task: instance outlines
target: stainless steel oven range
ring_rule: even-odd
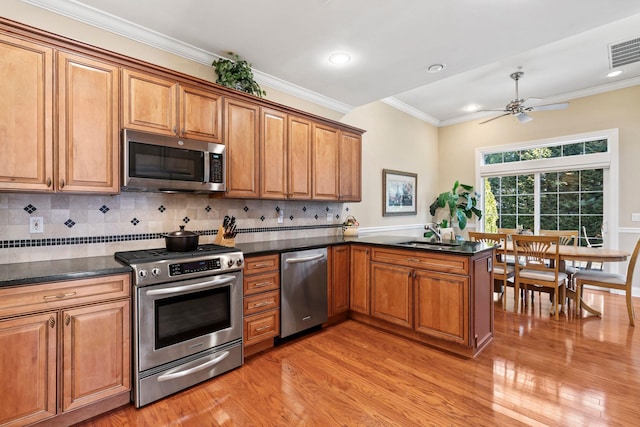
[[[114,255],[119,261],[131,266],[134,270],[133,291],[133,399],[137,408],[242,365],[243,361],[242,343],[243,335],[242,315],[243,255],[238,250],[217,245],[202,245],[194,252],[169,252],[164,249],[118,252]]]

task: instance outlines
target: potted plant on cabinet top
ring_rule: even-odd
[[[254,78],[251,66],[246,60],[242,60],[238,55],[231,52],[227,52],[234,59],[220,58],[213,61],[212,66],[216,72],[217,78],[216,83],[260,97],[266,95],[266,91],[262,90]]]
[[[476,191],[475,193],[473,186],[462,184],[456,181],[451,190],[439,194],[436,199],[430,206],[430,214],[435,218],[438,209],[448,209],[448,218],[442,219],[439,224],[441,228],[452,227],[455,221],[461,231],[465,228],[468,220],[472,218],[474,214],[480,219],[482,218],[482,212],[478,207],[478,200],[480,196]],[[425,237],[429,237],[425,232]]]

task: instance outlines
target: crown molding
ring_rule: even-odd
[[[394,97],[388,97],[380,100],[383,102],[405,113],[421,120],[435,126],[440,126],[441,122],[437,119],[407,104],[406,104]]]
[[[92,26],[173,54],[204,65],[209,66],[220,56],[147,28],[92,7],[79,3],[74,0],[21,0],[24,2]],[[355,108],[336,100],[306,89],[260,71],[253,69],[255,79],[261,84],[288,94],[344,114],[351,112]]]

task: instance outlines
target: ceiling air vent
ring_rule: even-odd
[[[610,66],[612,69],[618,67],[640,61],[640,37],[615,44],[610,45],[610,58],[611,62]]]

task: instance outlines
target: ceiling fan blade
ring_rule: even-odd
[[[533,120],[533,118],[529,115],[523,112],[523,113],[516,114],[517,117],[520,122],[521,123],[525,123]]]
[[[556,104],[551,104],[541,105],[530,107],[530,111],[554,110],[555,110],[568,108],[569,104],[570,103],[558,103]]]
[[[510,115],[510,113],[507,113],[500,115],[487,120],[479,123],[480,124],[484,124],[492,121],[502,117]]]
[[[476,113],[483,112],[499,112],[508,113],[508,111],[504,109],[485,109],[481,110],[477,110]]]

